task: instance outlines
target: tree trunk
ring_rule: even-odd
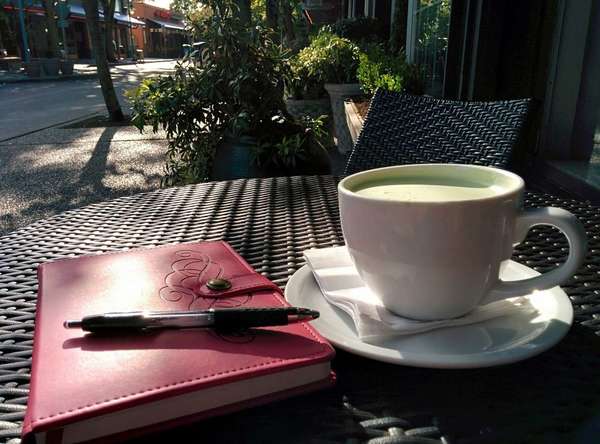
[[[111,121],[123,121],[124,117],[117,97],[114,88],[110,73],[108,62],[106,57],[105,40],[100,32],[98,6],[98,0],[84,0],[83,4],[86,14],[86,22],[91,34],[92,44],[92,49],[96,64],[98,76],[107,110]]]
[[[406,41],[407,24],[408,14],[408,0],[395,0],[395,9],[392,13],[394,18],[394,22],[391,27],[389,41],[390,49],[393,53],[397,53],[405,49]]]
[[[104,12],[105,20],[104,19],[105,35],[105,44],[107,59],[110,63],[116,61],[116,59],[113,42],[114,40],[113,32],[114,26],[114,16],[115,10],[116,0],[101,0]]]
[[[44,5],[46,13],[46,17],[47,39],[48,48],[46,56],[50,58],[60,58],[60,53],[58,47],[58,34],[56,22],[56,12],[54,2],[54,0],[44,0]]]
[[[278,0],[266,0],[266,18],[267,26],[276,31],[278,30],[278,5]]]
[[[292,2],[295,6],[295,0],[281,0],[281,8],[282,20],[284,31],[284,36],[289,46],[295,39],[295,35],[293,21],[292,12],[293,14],[292,6]]]
[[[236,0],[236,4],[238,5],[240,18],[240,19],[244,25],[249,25],[251,21],[251,4],[250,0]]]

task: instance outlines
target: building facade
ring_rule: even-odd
[[[47,34],[49,25],[45,8],[38,2],[11,0],[4,0],[0,5],[0,48],[4,48],[9,56],[16,56],[26,59],[25,52],[32,58],[38,58],[47,57],[50,51]],[[67,58],[78,60],[87,60],[92,59],[91,38],[86,22],[85,11],[81,0],[70,0],[66,2],[60,1],[56,3],[57,27],[60,48]],[[140,45],[135,41],[134,31],[138,28],[142,28],[146,26],[145,22],[135,19],[128,14],[128,5],[123,0],[116,0],[113,29],[113,42],[116,58],[122,58],[131,57]],[[102,28],[105,18],[101,8],[99,14]],[[21,18],[23,23],[21,27]]]
[[[135,29],[133,34],[138,47],[144,51],[144,55],[148,57],[171,58],[178,58],[183,56],[183,45],[191,42],[183,21],[183,17],[167,9],[162,8],[155,5],[150,0],[135,0],[133,14],[135,18],[145,23],[145,26]]]
[[[48,51],[48,41],[44,31],[46,27],[46,17],[45,10],[41,3],[37,2],[22,2],[22,11],[23,19],[27,35],[27,39],[32,57],[42,57],[46,55]],[[19,15],[21,12],[18,2],[4,1],[0,1],[0,47],[6,50],[9,56],[18,56],[23,58],[22,34],[19,25]]]

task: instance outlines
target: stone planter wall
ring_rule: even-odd
[[[310,175],[331,174],[331,169],[330,161],[326,152],[319,152],[309,158],[305,164],[300,164],[293,170],[259,167],[252,162],[252,149],[257,142],[254,138],[247,136],[243,136],[238,138],[228,138],[217,148],[213,162],[211,176],[211,180],[228,180],[244,178],[254,178],[299,175]]]
[[[353,100],[346,100],[344,103],[345,114],[346,116],[346,121],[349,131],[353,146],[355,144],[362,129],[364,123],[364,119],[358,111]]]
[[[347,125],[344,101],[350,97],[363,94],[359,84],[325,84],[325,87],[330,97],[334,125],[334,129],[337,140],[338,151],[343,154],[348,154],[352,149],[353,145],[351,136]]]

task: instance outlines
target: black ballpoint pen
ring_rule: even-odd
[[[197,311],[146,311],[118,312],[87,316],[79,320],[68,320],[64,322],[64,328],[79,328],[85,331],[98,333],[133,330],[200,328],[209,328],[227,330],[237,330],[254,327],[273,326],[312,320],[319,316],[319,312],[310,309],[295,307],[265,307],[263,308],[219,308]]]

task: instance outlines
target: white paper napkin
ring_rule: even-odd
[[[401,317],[391,312],[384,307],[378,297],[366,287],[359,276],[346,247],[333,247],[320,249],[305,250],[304,255],[326,300],[331,304],[343,310],[353,319],[359,338],[364,342],[374,342],[391,336],[416,334],[444,327],[451,327],[477,323],[523,310],[530,311],[535,310],[525,297],[516,297],[484,305],[477,308],[463,317],[453,319],[436,321],[419,321]]]

